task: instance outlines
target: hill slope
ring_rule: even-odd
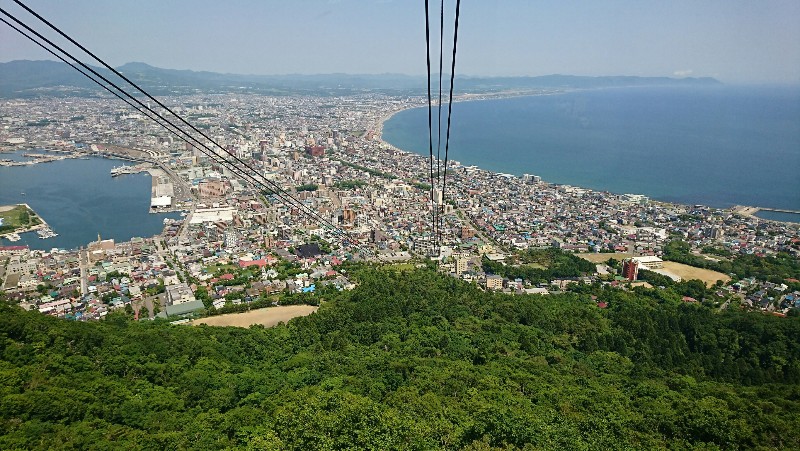
[[[361,285],[353,292],[329,293],[320,312],[272,329],[192,327],[134,323],[120,316],[95,324],[60,321],[8,306],[0,307],[0,406],[0,448],[53,449],[87,448],[96,445],[128,449],[526,449],[781,448],[800,448],[800,321],[795,319],[733,313],[715,314],[697,305],[683,305],[660,292],[642,290],[637,294],[586,286],[584,292],[545,297],[495,295],[425,269],[402,274],[364,269],[356,275]],[[590,291],[610,305],[600,310],[589,298]]]

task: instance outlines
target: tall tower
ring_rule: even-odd
[[[627,259],[623,261],[623,277],[631,281],[637,280],[638,275],[639,263],[636,259]]]

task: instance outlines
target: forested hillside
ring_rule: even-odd
[[[682,303],[657,291],[624,292],[594,286],[555,296],[513,296],[482,292],[478,288],[425,269],[402,273],[367,268],[352,276],[360,283],[354,291],[327,295],[318,313],[272,329],[171,326],[164,323],[135,323],[120,315],[100,323],[77,323],[54,319],[3,304],[0,311],[0,449],[220,449],[545,449],[687,449],[800,448],[800,319],[733,312],[716,313],[700,305]],[[597,308],[596,301],[609,303],[606,309]]]

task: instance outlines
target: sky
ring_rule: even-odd
[[[553,0],[464,0],[461,5],[456,64],[457,75],[498,76],[565,74],[571,75],[708,76],[733,84],[765,83],[800,84],[800,1],[796,0]],[[158,67],[244,74],[394,73],[425,75],[425,13],[423,0],[25,0],[26,4],[114,66],[134,61],[144,62]],[[0,22],[0,61],[53,58]],[[445,0],[445,68],[450,64],[455,0]],[[439,2],[430,0],[433,66],[438,66]],[[10,0],[0,0],[1,7],[31,25],[36,21]]]

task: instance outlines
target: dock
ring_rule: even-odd
[[[741,206],[737,205],[731,209],[734,213],[746,216],[753,216],[760,211],[767,211],[783,213],[796,214],[800,215],[800,210],[785,209],[779,208],[761,207],[745,206]]]
[[[35,214],[38,220],[38,224],[17,228],[16,230],[5,232],[0,234],[0,238],[4,238],[10,241],[17,241],[22,238],[18,234],[34,231],[38,232],[44,230],[48,231],[53,234],[47,237],[57,236],[47,222],[26,203],[21,203],[19,204],[0,206],[0,212],[5,212],[13,209],[19,206],[24,206],[28,212]]]
[[[760,211],[768,211],[784,213],[796,214],[800,214],[800,210],[774,208],[761,207],[757,209]]]
[[[149,170],[153,166],[149,163],[143,163],[131,166],[122,165],[124,166],[114,167],[110,172],[113,178],[114,177],[125,174],[133,174],[138,173]]]

